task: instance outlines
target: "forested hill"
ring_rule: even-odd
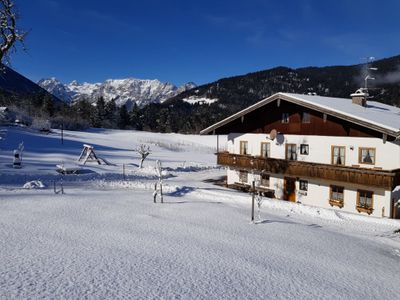
[[[4,65],[0,64],[0,93],[4,95],[9,95],[14,98],[19,99],[24,97],[28,95],[33,96],[41,95],[42,97],[47,96],[53,98],[54,101],[59,102],[61,101],[56,97],[47,92],[47,91],[32,81],[10,68]]]
[[[307,93],[315,91],[318,95],[349,98],[351,94],[364,85],[364,79],[366,75],[366,65],[360,64],[349,66],[311,67],[295,69],[280,67],[239,76],[221,79],[215,82],[200,86],[180,94],[168,100],[164,104],[148,105],[142,109],[140,122],[141,127],[147,130],[159,131],[188,132],[198,132],[208,126],[266,97],[278,92]],[[378,71],[371,71],[371,75],[377,80],[367,82],[371,87],[370,94],[374,95],[374,100],[400,106],[400,55],[393,57],[375,61],[369,66],[378,68]],[[207,99],[211,99],[211,104],[204,103]]]

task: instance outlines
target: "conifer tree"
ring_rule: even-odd
[[[55,109],[54,106],[54,102],[53,98],[50,94],[46,94],[43,99],[42,110],[45,115],[49,117],[52,117],[54,114]]]
[[[116,106],[115,99],[112,99],[112,100],[106,103],[105,106],[105,119],[109,121],[109,123],[111,126],[115,126],[117,108]]]
[[[119,110],[118,127],[121,129],[125,129],[126,127],[129,123],[129,114],[127,110],[126,105],[122,105]]]
[[[105,102],[103,97],[99,97],[96,103],[96,107],[94,110],[91,122],[94,127],[102,127],[104,119],[105,119]]]

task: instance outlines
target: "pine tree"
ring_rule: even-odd
[[[112,99],[112,100],[106,103],[105,106],[105,118],[108,122],[109,126],[114,127],[116,122],[116,115],[117,109],[115,101],[115,99]]]
[[[54,111],[55,111],[53,98],[50,94],[46,94],[43,99],[42,110],[44,114],[48,117],[52,117],[54,115]]]
[[[140,116],[141,118],[141,112],[139,108],[135,102],[129,116],[129,123],[134,129],[138,130],[142,130],[142,122]]]
[[[126,105],[122,105],[119,110],[118,116],[119,114],[118,123],[118,127],[121,129],[125,129],[126,127],[129,123],[129,114],[127,110]]]
[[[103,123],[103,122],[105,119],[105,102],[103,97],[99,97],[96,103],[96,107],[93,113],[91,122],[94,127],[102,127]]]

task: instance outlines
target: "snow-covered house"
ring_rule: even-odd
[[[233,187],[247,189],[254,183],[256,189],[276,198],[321,207],[332,208],[355,213],[364,213],[379,217],[400,218],[400,212],[398,206],[400,192],[394,190],[400,183],[400,108],[368,100],[368,94],[360,90],[351,95],[352,99],[325,97],[320,96],[283,93],[277,93],[201,131],[201,134],[228,134],[227,152],[218,152],[218,164],[227,166],[227,184]]]

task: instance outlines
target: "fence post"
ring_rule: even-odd
[[[153,199],[154,203],[156,203],[157,191],[157,181],[154,185]]]
[[[162,185],[162,181],[160,181],[160,193],[161,203],[163,203],[163,196]]]
[[[254,222],[254,217],[255,201],[255,182],[253,179],[252,184],[252,205],[251,218],[251,222]]]
[[[63,181],[62,178],[60,183],[61,189],[61,194],[64,194],[63,183]]]

